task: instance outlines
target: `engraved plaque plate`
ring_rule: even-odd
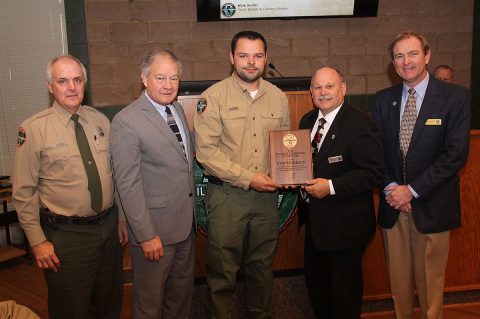
[[[306,181],[313,178],[313,172],[311,146],[309,129],[304,129],[300,130],[270,131],[269,135],[270,143],[270,175],[273,180],[282,185],[304,185]]]

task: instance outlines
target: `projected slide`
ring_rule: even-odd
[[[238,1],[232,0],[220,0],[220,19],[258,18],[270,18],[320,16],[333,16],[338,15],[342,16],[353,15],[354,11],[354,0],[300,0],[296,1],[288,0],[243,0]]]

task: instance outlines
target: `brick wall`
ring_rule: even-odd
[[[426,36],[432,47],[431,69],[440,64],[451,64],[455,70],[455,81],[470,87],[473,13],[473,0],[402,0],[398,1],[380,0],[378,18],[343,18],[321,19],[240,21],[216,22],[196,22],[195,0],[85,0],[92,99],[95,106],[127,104],[137,97],[142,89],[140,78],[139,63],[143,55],[153,48],[161,47],[170,49],[178,55],[184,66],[183,80],[216,80],[225,78],[231,71],[228,59],[230,40],[235,33],[244,30],[256,30],[267,38],[269,59],[284,76],[311,76],[315,69],[323,65],[337,66],[346,76],[349,94],[371,94],[382,88],[389,86],[395,79],[387,49],[390,42],[396,34],[405,29],[417,30]],[[274,73],[267,72],[266,76],[275,76]]]

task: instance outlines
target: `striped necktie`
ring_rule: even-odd
[[[184,155],[186,155],[186,153],[184,143],[181,134],[177,125],[174,117],[169,107],[167,105],[165,110],[167,115],[167,123],[172,131],[175,135],[183,151]]]
[[[323,134],[321,131],[322,131],[326,122],[325,118],[320,118],[319,120],[319,124],[315,135],[312,141],[312,152],[314,156],[318,154],[321,141]]]

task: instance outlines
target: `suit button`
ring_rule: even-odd
[[[193,193],[189,193],[189,197],[192,197],[193,195]]]

